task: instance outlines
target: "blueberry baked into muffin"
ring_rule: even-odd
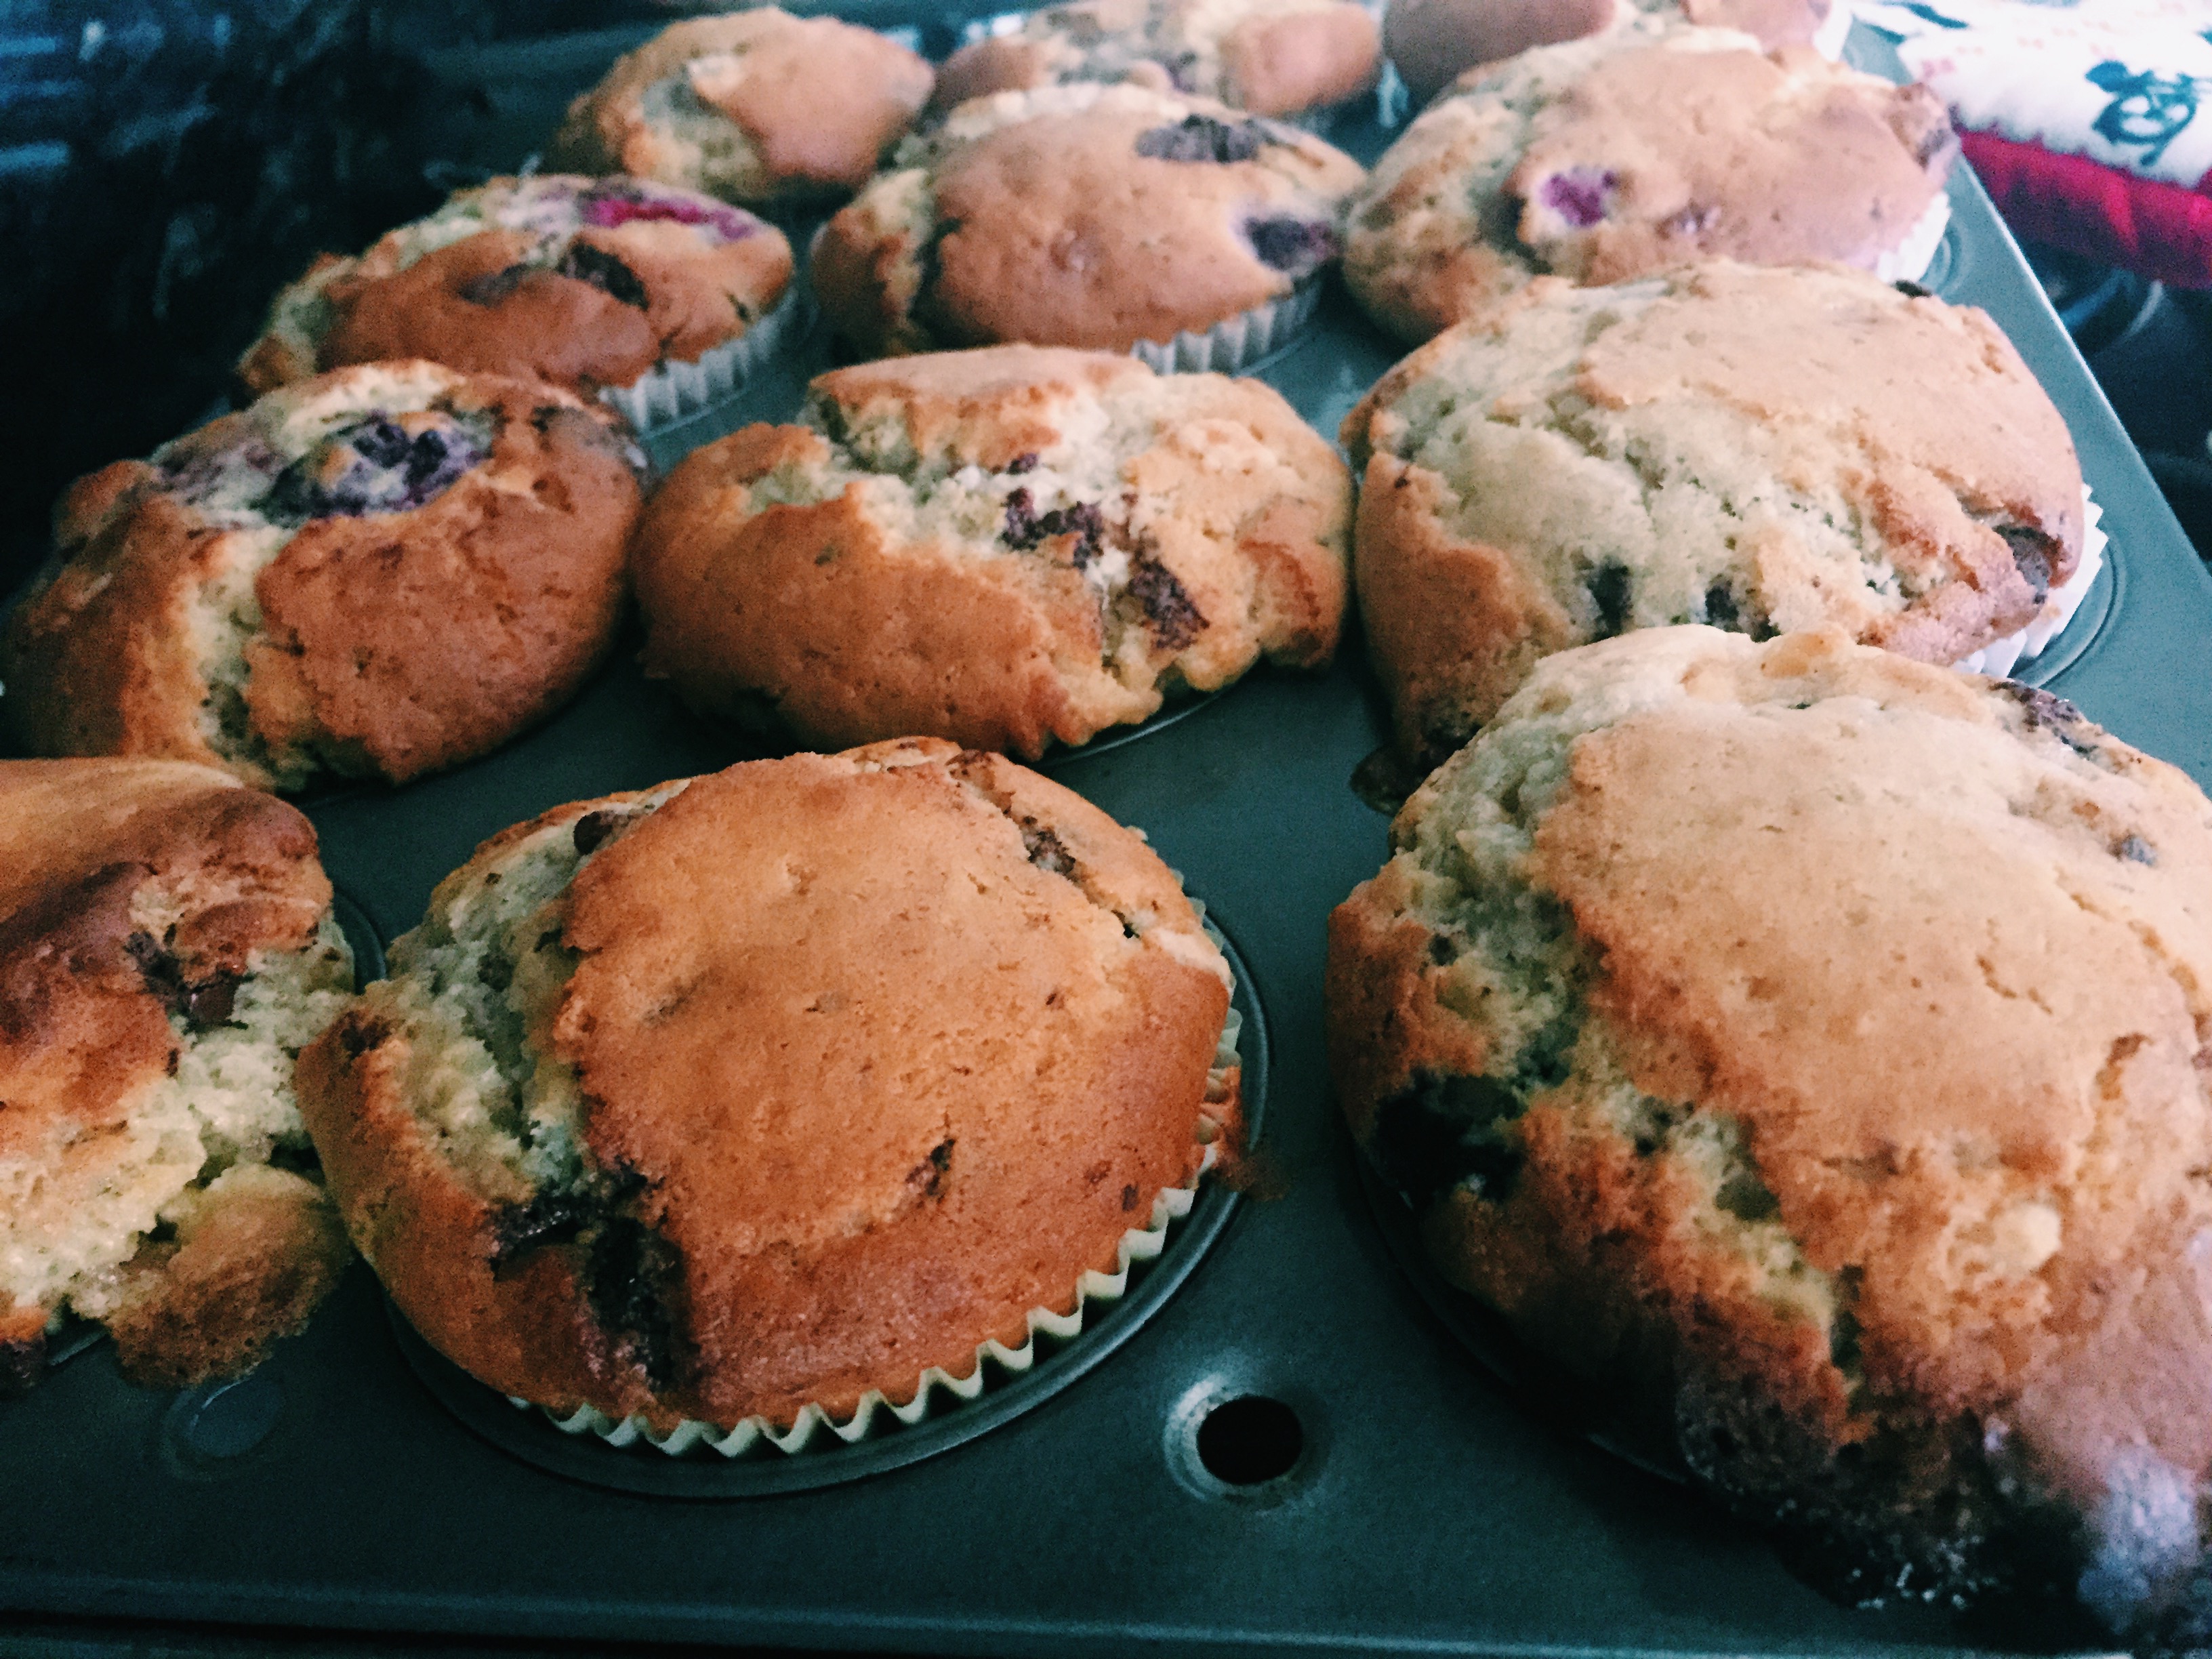
[[[301,1060],[303,1109],[351,1234],[404,1313],[440,1351],[495,1389],[568,1414],[585,1407],[668,1431],[679,1423],[793,1425],[810,1406],[846,1419],[872,1394],[907,1401],[932,1368],[967,1377],[985,1343],[1025,1344],[1034,1310],[1067,1311],[1086,1273],[1113,1269],[1121,1238],[1198,1178],[1211,1141],[1235,1134],[1237,1070],[1216,1066],[1231,1000],[1227,967],[1170,873],[1135,836],[1070,793],[1002,758],[927,739],[748,763],[648,792],[566,805],[492,839],[437,889],[423,925],[392,947],[392,968]]]
[[[1381,67],[1379,34],[1372,13],[1352,0],[1079,0],[1033,12],[1011,33],[989,35],[957,51],[939,69],[934,104],[942,110],[986,94],[1074,82],[1131,82],[1159,91],[1202,95],[1256,115],[1287,117],[1343,102],[1374,87]]]
[[[812,252],[811,276],[826,315],[862,354],[875,356],[1012,342],[1125,350],[1140,341],[1165,342],[1290,300],[1338,255],[1345,203],[1364,174],[1357,163],[1320,140],[1276,122],[1242,115],[1209,100],[1161,94],[1136,86],[1075,84],[983,98],[963,105],[935,130],[905,141],[889,167],[823,228]]]
[[[56,556],[0,634],[1,713],[34,754],[155,756],[220,765],[255,785],[294,790],[321,771],[402,781],[492,749],[564,701],[608,649],[623,599],[623,554],[639,507],[641,459],[614,419],[554,386],[410,362],[347,368],[283,388],[157,451],[149,460],[119,462],[77,482],[56,510]]]
[[[1332,1064],[1342,1106],[1366,1157],[1414,1209],[1435,1262],[1547,1353],[1613,1389],[1731,1507],[1780,1527],[1847,1591],[1938,1598],[2069,1593],[2139,1649],[2201,1649],[2212,1594],[2203,1520],[2212,1440],[2209,1070],[2212,1036],[2212,806],[2185,775],[2111,738],[2051,694],[1912,662],[1824,630],[1768,641],[1686,627],[1633,635],[1548,659],[1488,729],[1423,785],[1392,828],[1393,859],[1332,917],[1328,988]]]
[[[1532,48],[1581,39],[1631,22],[1640,15],[1678,15],[1697,26],[1742,31],[1769,52],[1784,46],[1810,46],[1829,59],[1839,58],[1851,22],[1850,8],[1840,0],[1391,0],[1382,31],[1386,51],[1416,102],[1425,102],[1462,74],[1479,66],[1499,64]]]
[[[1355,564],[1362,617],[1405,760],[1433,766],[1491,716],[1546,653],[1637,628],[1701,622],[1759,636],[1826,623],[1918,659],[1942,664],[2045,639],[2071,613],[2095,574],[2080,468],[2063,419],[1990,318],[1838,268],[1782,270],[1723,264],[1601,289],[1540,279],[1494,315],[1443,333],[1386,375],[1344,422],[1343,442],[1362,478]]]
[[[1351,210],[1343,270],[1354,295],[1379,325],[1412,343],[1494,304],[1540,273],[1589,284],[1623,282],[1718,257],[1771,265],[1833,260],[1890,280],[1918,278],[1929,266],[1948,219],[1947,176],[1958,149],[1944,105],[1922,85],[1897,85],[1828,62],[1805,47],[1765,53],[1749,35],[1647,17],[1593,38],[1540,48],[1465,77],[1425,110],[1382,156]]]
[[[675,23],[617,62],[596,87],[574,102],[550,149],[552,165],[580,173],[623,173],[704,191],[726,201],[762,207],[837,199],[867,181],[893,143],[910,127],[931,96],[934,73],[926,60],[877,32],[828,17],[799,18],[770,6]]]
[[[1260,382],[1199,374],[1161,376],[1127,356],[1015,346],[903,358],[836,371],[816,380],[799,424],[750,427],[694,453],[674,470],[647,509],[633,550],[633,578],[647,629],[643,664],[695,706],[793,731],[806,743],[835,746],[915,732],[1036,757],[1049,740],[1079,744],[1108,726],[1146,719],[1171,691],[1216,690],[1265,657],[1280,665],[1317,668],[1333,657],[1346,602],[1351,486],[1343,462],[1279,394]]]
[[[792,250],[781,233],[744,211],[690,191],[625,178],[544,175],[497,180],[454,194],[435,214],[388,233],[358,258],[325,256],[275,301],[265,331],[239,365],[244,383],[260,392],[341,366],[396,359],[425,358],[457,368],[542,380],[583,392],[631,386],[669,362],[692,362],[742,337],[775,308],[793,276]]]
[[[291,1089],[295,1054],[339,1012],[353,986],[350,953],[335,924],[313,828],[295,809],[211,769],[157,760],[0,761],[0,1392],[30,1384],[42,1370],[48,1335],[70,1314],[109,1328],[125,1373],[141,1382],[181,1385],[244,1370],[307,1319],[351,1257],[334,1208],[303,1170],[313,1165]]]

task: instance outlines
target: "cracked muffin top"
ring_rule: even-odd
[[[2200,1526],[2212,1457],[2212,805],[2185,774],[2114,740],[2051,694],[1911,662],[1823,630],[1759,643],[1706,629],[1677,627],[1552,657],[1482,735],[1423,785],[1392,828],[1393,860],[1333,916],[1328,985],[1332,1062],[1343,1108],[1368,1157],[1416,1209],[1437,1263],[1549,1352],[1626,1390],[1710,1487],[1849,1567],[1857,1595],[2074,1590],[2122,1637],[2149,1646],[2201,1644],[2190,1622],[2212,1588]]]
[[[935,77],[927,61],[875,31],[828,17],[798,18],[771,6],[675,23],[615,64],[598,86],[573,103],[549,150],[552,164],[582,173],[623,173],[696,190],[732,202],[763,206],[835,199],[863,185],[928,101]]]
[[[1406,758],[1433,765],[1489,718],[1544,653],[1634,629],[1698,621],[1758,635],[1828,623],[1925,662],[1951,663],[2021,630],[2077,592],[2085,525],[2081,475],[2063,419],[1987,315],[1837,269],[1771,270],[1722,264],[1637,283],[1587,290],[1543,279],[1489,318],[1442,334],[1384,378],[1345,421],[1342,441],[1363,476],[1355,562],[1361,610]]]
[[[0,632],[1,714],[35,754],[156,756],[218,765],[260,787],[296,789],[321,770],[402,781],[492,749],[564,701],[605,652],[621,611],[624,546],[638,511],[642,459],[613,418],[551,386],[408,361],[356,366],[290,385],[159,449],[149,460],[119,462],[77,482],[56,509],[56,555]]]
[[[1067,791],[1004,759],[926,739],[751,763],[644,793],[565,806],[495,838],[438,888],[423,926],[393,946],[392,969],[301,1059],[304,1111],[353,1237],[408,1318],[450,1358],[500,1390],[567,1412],[586,1403],[615,1418],[790,1425],[810,1403],[844,1418],[872,1389],[903,1402],[932,1365],[967,1376],[984,1341],[1024,1342],[1030,1310],[1067,1310],[1085,1271],[1113,1269],[1121,1235],[1148,1218],[1161,1191],[1194,1181],[1211,1137],[1236,1125],[1235,1072],[1213,1070],[1229,1006],[1229,971],[1175,879],[1138,837]]]
[[[690,362],[744,333],[780,300],[793,275],[792,251],[781,233],[746,213],[696,192],[633,179],[540,175],[497,179],[455,194],[434,215],[389,232],[356,258],[325,255],[276,298],[263,336],[240,362],[240,380],[259,392],[343,365],[419,357],[458,368],[539,379],[580,392],[629,385],[665,361]]]
[[[941,110],[988,94],[1073,82],[1128,82],[1159,91],[1200,94],[1257,115],[1287,116],[1344,101],[1374,87],[1380,68],[1378,31],[1370,12],[1352,0],[1082,0],[1030,13],[1013,33],[987,37],[959,50],[939,68],[933,104]]]
[[[1128,356],[1014,346],[890,360],[834,372],[815,380],[799,425],[750,427],[687,456],[654,496],[633,547],[632,575],[648,632],[642,661],[696,706],[793,731],[805,742],[834,746],[915,732],[1036,757],[1049,740],[1079,744],[1108,726],[1146,719],[1170,692],[1218,689],[1259,660],[1314,668],[1333,657],[1346,603],[1351,486],[1343,462],[1279,394],[1260,382],[1196,374],[1160,376]]]
[[[1764,54],[1752,36],[1648,16],[1595,37],[1537,49],[1467,76],[1427,108],[1384,155],[1352,205],[1343,270],[1354,295],[1379,325],[1413,343],[1490,307],[1540,273],[1591,284],[1623,282],[1714,258],[1779,265],[1827,260],[1870,270],[1885,280],[1917,278],[1933,256],[1948,214],[1944,186],[1957,146],[1943,103],[1921,85],[1893,85],[1794,46]]]
[[[335,1216],[318,1187],[295,1171],[312,1164],[292,1091],[293,1055],[337,1013],[351,986],[351,957],[334,922],[313,828],[292,807],[209,768],[157,760],[0,761],[0,1394],[36,1380],[50,1330],[68,1313],[108,1326],[127,1376],[173,1387],[243,1370],[307,1316],[350,1257]]]
[[[823,228],[811,255],[811,278],[830,320],[864,354],[878,356],[1010,342],[1125,350],[1139,341],[1169,341],[1284,298],[1337,257],[1345,202],[1364,175],[1357,162],[1319,140],[1279,123],[1242,115],[1209,100],[1160,94],[1136,86],[1076,84],[998,94],[964,104],[934,131],[906,140],[890,166]]]
[[[1383,22],[1384,47],[1417,103],[1425,101],[1468,70],[1503,62],[1531,49],[1594,35],[1634,21],[1640,15],[1678,15],[1700,27],[1741,31],[1755,39],[1764,52],[1793,46],[1811,46],[1830,59],[1838,58],[1850,22],[1850,7],[1830,0],[1392,0]]]

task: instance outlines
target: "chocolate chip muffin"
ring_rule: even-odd
[[[1775,265],[1831,260],[1869,270],[1886,280],[1917,278],[1927,269],[1948,218],[1945,182],[1958,147],[1942,100],[1920,85],[1894,86],[1794,47],[1764,54],[1747,34],[1646,18],[1592,38],[1537,49],[1467,77],[1428,107],[1383,156],[1352,205],[1343,270],[1352,292],[1376,322],[1407,342],[1423,341],[1546,272],[1585,284],[1623,282],[1717,257]]]
[[[107,1325],[126,1375],[175,1387],[249,1368],[273,1341],[303,1323],[351,1257],[333,1207],[302,1170],[313,1166],[292,1092],[294,1055],[339,1012],[352,985],[350,953],[335,924],[313,828],[294,808],[208,768],[153,760],[0,761],[0,1391],[32,1383],[42,1370],[47,1336],[68,1314]]]
[[[1126,350],[1139,342],[1166,342],[1285,301],[1336,257],[1344,203],[1364,175],[1357,163],[1319,140],[1275,122],[1242,116],[1207,100],[1170,96],[1133,86],[1066,85],[970,101],[932,132],[906,140],[890,167],[825,226],[812,252],[811,277],[826,314],[863,355],[878,356],[1009,342]]]
[[[1171,691],[1218,689],[1265,657],[1288,666],[1319,667],[1332,659],[1345,607],[1351,489],[1344,465],[1281,397],[1262,383],[1212,375],[1159,376],[1130,357],[1014,346],[893,360],[830,373],[814,381],[799,425],[755,425],[694,453],[673,471],[647,510],[633,554],[633,577],[648,630],[643,663],[696,707],[791,730],[806,743],[835,746],[916,732],[1030,756],[1150,715]]]
[[[1633,629],[1697,621],[1760,636],[1826,623],[1920,660],[1951,664],[2071,609],[2089,584],[2081,475],[2063,420],[1988,317],[1839,268],[1777,270],[1721,264],[1631,284],[1589,289],[1540,279],[1496,314],[1443,333],[1389,374],[1346,420],[1342,439],[1363,478],[1355,562],[1362,615],[1406,759],[1431,766],[1487,720],[1546,653]]]
[[[118,463],[77,483],[56,510],[56,556],[0,634],[1,706],[18,739],[36,754],[159,756],[219,765],[254,784],[290,790],[322,771],[403,781],[492,749],[565,701],[609,647],[623,597],[623,549],[638,510],[641,459],[614,419],[554,386],[405,361],[344,368],[285,387],[137,461]]]
[[[1007,761],[927,739],[749,763],[643,793],[567,805],[495,837],[438,888],[423,925],[392,947],[392,969],[301,1058],[303,1109],[353,1237],[405,1316],[441,1352],[495,1388],[567,1414],[586,1406],[617,1420],[790,1425],[811,1406],[843,1419],[875,1394],[905,1401],[933,1368],[966,1377],[984,1343],[1024,1344],[1034,1310],[1067,1310],[1085,1273],[1113,1268],[1122,1237],[1199,1174],[1209,1137],[1234,1130],[1237,1073],[1214,1067],[1231,996],[1226,966],[1167,868],[1133,835],[1072,793]]]
[[[503,179],[455,194],[434,215],[388,233],[357,258],[325,256],[276,299],[264,333],[240,362],[240,379],[260,392],[343,365],[422,357],[458,368],[542,380],[585,393],[630,386],[675,363],[696,364],[743,337],[775,307],[792,278],[792,252],[782,234],[749,214],[696,192],[632,179],[544,175]]]
[[[872,30],[825,17],[799,18],[770,7],[677,22],[617,63],[598,86],[574,103],[549,152],[553,165],[582,173],[624,173],[708,192],[726,201],[760,206],[836,199],[864,184],[930,99],[934,75],[927,61]]]
[[[1374,87],[1381,64],[1378,30],[1369,9],[1348,0],[1081,0],[1031,13],[1012,33],[990,35],[956,52],[939,70],[934,105],[944,111],[977,96],[1073,82],[1131,82],[1158,91],[1198,94],[1258,115],[1286,117],[1343,102]]]
[[[1851,20],[1850,7],[1834,0],[1392,0],[1383,23],[1384,48],[1417,103],[1425,101],[1462,74],[1479,66],[1496,64],[1533,48],[1587,37],[1631,21],[1641,13],[1681,16],[1696,25],[1742,31],[1754,37],[1765,52],[1790,46],[1809,46],[1831,60],[1840,57]]]
[[[1619,1391],[1710,1489],[1746,1515],[1779,1524],[1851,1595],[1927,1597],[2073,1593],[2138,1650],[2201,1648],[2212,1589],[2201,1517],[2212,1449],[2211,1299],[2212,806],[2186,775],[2112,738],[2051,694],[1915,663],[1824,631],[1767,641],[1682,627],[1627,636],[1548,659],[1488,729],[1425,783],[1393,826],[1393,859],[1332,917],[1328,989],[1332,1063],[1342,1105],[1365,1155],[1415,1210],[1436,1263],[1553,1357]]]

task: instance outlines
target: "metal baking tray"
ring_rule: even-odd
[[[0,1411],[0,1613],[121,1644],[114,1620],[607,1643],[702,1642],[975,1653],[1369,1650],[1407,1653],[1855,1655],[2064,1650],[2094,1641],[2087,1631],[1917,1607],[1847,1610],[1792,1575],[1771,1546],[1680,1484],[1595,1444],[1573,1412],[1492,1351],[1495,1333],[1425,1273],[1385,1201],[1370,1201],[1325,1081],[1321,991],[1326,914],[1385,857],[1385,823],[1348,787],[1355,766],[1383,740],[1382,708],[1355,635],[1328,674],[1261,673],[1130,737],[1048,759],[1053,775],[1149,836],[1217,919],[1240,957],[1267,1078],[1256,1191],[1217,1202],[1213,1233],[1111,1347],[1057,1391],[931,1455],[798,1491],[645,1472],[656,1453],[574,1443],[494,1399],[442,1403],[467,1388],[396,1335],[371,1276],[357,1267],[311,1327],[244,1383],[173,1395],[130,1388],[98,1345]],[[1939,291],[1993,313],[2066,414],[2112,538],[2108,574],[2069,635],[2029,672],[2129,739],[2212,782],[2212,585],[1976,183],[1961,171]],[[640,678],[627,650],[566,712],[488,760],[401,790],[344,789],[308,800],[332,878],[386,939],[416,921],[433,884],[484,836],[556,803],[723,766],[759,751]],[[477,114],[470,161],[511,166],[635,32],[454,56],[442,71]],[[1325,434],[1399,354],[1334,294],[1312,335],[1261,370]],[[1195,1437],[1212,1406],[1249,1395],[1268,1400],[1241,1449],[1261,1460],[1301,1443],[1287,1474],[1240,1486],[1208,1474]],[[743,420],[785,417],[829,350],[820,336],[731,407],[655,447],[661,460]],[[1389,136],[1364,118],[1334,136],[1370,157]],[[502,1450],[526,1432],[543,1456]]]

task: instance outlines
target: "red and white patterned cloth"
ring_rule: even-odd
[[[1960,132],[1966,155],[2018,234],[2177,285],[2212,288],[2212,0],[2082,0],[2051,4],[2014,0],[1855,0],[1857,19],[1892,37],[1908,71],[1947,100]]]

